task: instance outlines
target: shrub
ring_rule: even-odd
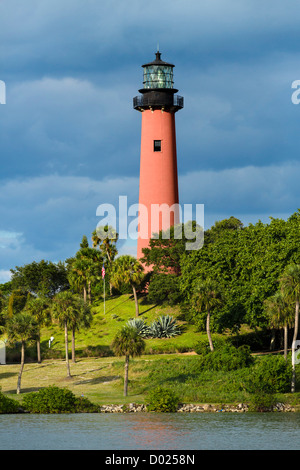
[[[172,391],[159,386],[149,392],[149,401],[147,405],[147,411],[164,412],[175,412],[178,406],[179,400],[178,396],[173,393]]]
[[[142,319],[136,318],[138,319],[130,319],[127,323],[127,325],[137,329],[138,335],[144,338],[149,337],[150,333],[150,330],[148,326],[144,320]]]
[[[283,393],[289,391],[291,380],[291,365],[285,361],[284,357],[276,355],[277,356],[270,355],[258,359],[250,375],[246,385],[247,388],[250,393],[266,393],[264,394]]]
[[[90,403],[86,398],[78,398],[69,390],[65,388],[61,388],[54,386],[50,386],[40,390],[37,392],[31,392],[24,396],[22,404],[25,410],[34,413],[73,413],[87,411],[95,411],[96,407]]]
[[[230,344],[223,344],[219,349],[215,349],[213,352],[209,351],[205,343],[204,342],[197,345],[196,352],[201,355],[199,359],[201,370],[229,371],[250,366],[253,362],[253,359],[251,355],[250,348],[247,346],[243,346],[236,348]]]
[[[157,320],[152,323],[149,328],[150,332],[150,336],[153,338],[168,338],[176,336],[180,334],[181,334],[181,330],[179,326],[179,325],[176,324],[176,320],[174,320],[172,316],[166,315],[167,316],[162,316]]]
[[[20,406],[18,402],[12,399],[7,397],[0,391],[0,414],[18,413],[20,410]]]
[[[210,352],[210,348],[209,343],[207,339],[203,339],[199,341],[198,341],[196,345],[195,346],[195,351],[198,355],[202,355],[202,356],[207,354]]]
[[[251,397],[251,401],[249,407],[249,411],[262,412],[268,411],[272,411],[273,407],[276,403],[276,398],[274,394],[270,393],[265,394],[261,392],[257,393],[256,393]]]

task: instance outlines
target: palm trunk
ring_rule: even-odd
[[[75,326],[73,326],[72,331],[72,362],[74,363],[76,362],[75,353]]]
[[[275,333],[275,329],[272,329],[272,332],[270,344],[270,351],[275,350],[275,342],[276,338]]]
[[[299,318],[299,299],[296,300],[295,315],[294,332],[292,346],[292,373],[291,392],[294,393],[295,391],[296,378],[295,365],[294,359],[295,353],[295,349],[298,332]]]
[[[88,291],[89,305],[91,305],[91,281],[89,281],[88,284]]]
[[[66,357],[67,375],[69,377],[71,377],[70,370],[69,360],[68,353],[68,330],[67,323],[65,320],[65,353]]]
[[[40,340],[40,334],[38,334],[37,343],[37,359],[38,363],[41,363],[41,355]]]
[[[127,354],[125,357],[125,361],[124,378],[124,396],[127,396],[128,386],[128,375],[129,361],[129,357]]]
[[[84,302],[86,303],[87,298],[87,294],[86,287],[84,287],[83,290],[83,294]]]
[[[208,338],[211,351],[214,351],[214,349],[211,337],[210,326],[210,311],[208,310],[207,318],[206,323],[206,329]]]
[[[17,385],[17,389],[16,393],[19,394],[20,394],[21,388],[21,379],[24,366],[25,360],[25,343],[26,342],[22,341],[21,346],[21,367],[19,373]]]
[[[136,289],[134,285],[132,285],[133,292],[135,303],[136,317],[140,316],[139,315],[139,308],[137,296]]]
[[[288,342],[288,328],[287,324],[285,325],[284,326],[284,358],[287,362],[287,358]]]

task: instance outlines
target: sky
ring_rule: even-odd
[[[75,254],[84,234],[90,239],[100,219],[96,214],[98,205],[111,204],[118,207],[119,196],[128,196],[128,206],[138,202],[141,114],[132,108],[132,100],[142,86],[142,64],[154,60],[158,44],[163,60],[174,64],[174,85],[184,99],[184,108],[176,114],[176,131],[180,204],[204,204],[205,229],[219,220],[233,216],[239,218],[245,226],[260,220],[268,224],[270,217],[286,219],[299,208],[300,140],[300,105],[292,102],[292,83],[300,78],[300,3],[296,0],[279,1],[245,0],[126,0],[0,0],[0,79],[6,88],[5,103],[0,105],[0,283],[9,281],[11,268],[43,259],[55,262],[62,261]],[[136,240],[123,240],[118,245],[119,253],[136,254]]]

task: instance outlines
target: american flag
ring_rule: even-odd
[[[102,279],[104,279],[105,275],[105,269],[104,264],[103,262],[102,271]]]

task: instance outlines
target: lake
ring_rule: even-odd
[[[177,450],[300,450],[300,413],[156,413],[135,413],[119,414],[113,413],[105,414],[74,414],[46,415],[30,414],[0,415],[0,450],[132,450]]]

